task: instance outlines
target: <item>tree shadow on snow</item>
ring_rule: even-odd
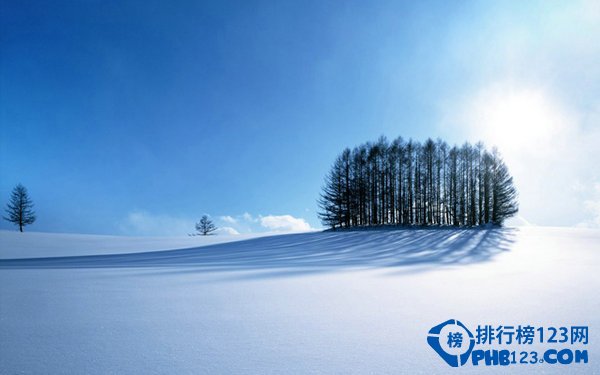
[[[124,254],[0,260],[0,269],[54,269],[77,268],[154,268],[160,268],[167,272],[238,271],[259,271],[265,277],[278,277],[317,272],[342,270],[353,268],[373,268],[417,266],[464,265],[491,260],[496,254],[510,249],[518,229],[506,228],[490,229],[406,229],[359,231],[320,232],[273,236],[187,249]]]

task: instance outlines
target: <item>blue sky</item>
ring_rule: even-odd
[[[242,231],[319,228],[316,202],[324,176],[336,155],[345,147],[386,136],[420,139],[440,137],[452,143],[480,140],[498,145],[515,177],[521,196],[521,224],[600,226],[600,175],[597,168],[600,114],[600,8],[596,2],[420,2],[226,1],[204,2],[124,1],[55,1],[48,3],[22,1],[2,4],[0,15],[0,204],[5,205],[12,187],[19,182],[27,186],[36,204],[39,219],[30,230],[135,235],[172,235],[190,233],[195,219],[207,212],[222,226]],[[0,228],[12,228],[5,221]]]

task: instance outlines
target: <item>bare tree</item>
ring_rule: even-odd
[[[331,170],[327,175],[325,179],[325,184],[323,187],[323,191],[318,202],[321,211],[318,214],[324,224],[334,229],[337,227],[341,227],[344,223],[345,208],[343,207],[344,200],[343,161],[341,156],[336,159],[336,160]]]
[[[218,229],[214,224],[209,218],[207,215],[203,215],[199,222],[198,223],[197,222],[195,227],[199,234],[205,236],[211,234]]]
[[[390,144],[384,136],[376,142],[363,144],[351,150],[347,148],[337,158],[325,180],[323,191],[318,202],[320,209],[319,216],[324,225],[333,228],[387,225],[434,225],[473,226],[489,224],[502,225],[506,219],[516,214],[518,208],[517,193],[507,168],[497,151],[488,152],[482,143],[451,147],[443,141],[429,139],[423,144],[410,140],[406,142],[399,137]]]
[[[513,184],[513,178],[509,173],[507,168],[496,149],[494,149],[492,154],[493,162],[492,195],[492,214],[491,223],[498,225],[502,225],[505,219],[515,215],[518,211],[517,192]]]
[[[10,200],[5,210],[8,216],[3,216],[4,219],[14,224],[19,226],[20,232],[23,232],[23,227],[30,224],[34,223],[36,219],[35,213],[32,209],[34,205],[28,195],[27,189],[23,185],[19,183],[12,191]]]

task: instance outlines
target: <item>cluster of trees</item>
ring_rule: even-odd
[[[324,226],[332,228],[385,225],[417,225],[474,226],[488,224],[501,225],[508,218],[516,214],[518,210],[517,193],[507,167],[496,149],[488,151],[481,142],[474,145],[466,143],[460,147],[450,147],[445,141],[428,139],[424,144],[410,140],[406,141],[400,137],[390,143],[384,136],[376,142],[363,144],[351,150],[347,148],[338,156],[326,178],[319,202],[319,216]]]

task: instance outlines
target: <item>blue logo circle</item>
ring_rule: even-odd
[[[428,344],[452,367],[458,367],[463,365],[467,362],[475,344],[474,336],[459,320],[451,319],[430,329],[427,339]]]

